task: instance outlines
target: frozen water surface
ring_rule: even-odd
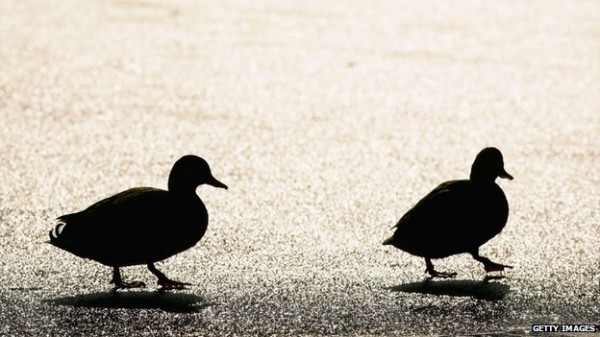
[[[24,1],[2,1],[0,16],[0,335],[43,336],[351,335],[470,335],[509,336],[528,334],[532,323],[598,323],[600,319],[600,136],[600,3],[595,1],[450,1],[349,1],[337,3],[318,1]],[[125,279],[143,279],[151,287],[138,291],[111,293],[109,268],[76,257],[43,243],[57,216],[81,209],[102,198],[135,185],[165,188],[172,162],[187,152],[207,158],[216,176],[231,188],[227,191],[201,186],[197,191],[209,208],[210,222],[207,234],[197,246],[158,265],[168,276],[195,284],[184,292],[156,293],[153,276],[142,266],[123,269]],[[486,145],[500,148],[513,181],[500,181],[512,209],[506,229],[482,248],[482,253],[496,261],[516,266],[501,279],[484,282],[483,266],[464,254],[434,262],[440,270],[457,271],[457,279],[425,282],[424,260],[379,244],[393,232],[389,227],[421,197],[443,180],[466,178],[474,156]]]

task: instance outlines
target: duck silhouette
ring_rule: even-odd
[[[382,245],[391,245],[413,255],[424,257],[426,261],[426,272],[433,277],[455,277],[456,273],[435,272],[431,259],[442,258],[461,253],[470,253],[476,261],[483,263],[486,272],[501,271],[512,266],[496,263],[485,257],[479,255],[479,247],[498,234],[505,226],[508,218],[509,208],[506,197],[502,190],[494,181],[498,177],[513,180],[512,176],[505,171],[502,153],[497,148],[489,147],[482,150],[477,156],[472,166],[469,180],[460,180],[448,181],[441,184],[423,198],[398,221],[395,232],[391,237],[384,241]]]
[[[145,264],[158,279],[158,283],[164,290],[181,289],[190,284],[169,279],[155,267],[154,263],[191,248],[204,236],[208,223],[208,212],[200,198],[196,195],[195,190],[201,183],[227,189],[226,185],[214,178],[207,162],[202,158],[192,155],[186,155],[176,161],[170,173],[168,183],[168,191],[149,187],[138,187],[129,189],[97,202],[80,212],[60,216],[54,229],[50,231],[50,244],[83,258],[91,259],[113,268],[113,276],[111,282],[117,288],[128,288],[145,287],[144,283],[139,281],[125,282],[121,278],[120,267]]]

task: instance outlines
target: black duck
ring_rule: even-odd
[[[207,162],[202,158],[192,155],[186,155],[175,163],[170,173],[168,183],[168,191],[149,187],[138,187],[129,189],[97,202],[82,211],[61,216],[57,219],[58,223],[50,233],[50,244],[84,258],[92,259],[113,268],[113,277],[111,282],[118,288],[132,288],[145,286],[143,282],[124,282],[121,277],[119,267],[145,264],[158,279],[158,284],[164,289],[181,289],[188,284],[169,279],[155,267],[154,263],[191,248],[204,236],[208,223],[208,213],[206,207],[194,191],[198,185],[205,184],[227,189],[226,185],[214,178]]]
[[[502,153],[498,149],[490,147],[482,150],[477,156],[472,166],[469,180],[455,180],[442,183],[421,200],[398,221],[394,235],[384,241],[383,245],[392,245],[413,255],[424,257],[426,261],[426,272],[433,277],[454,277],[456,273],[435,272],[431,259],[442,258],[461,253],[470,253],[475,259],[483,264],[486,272],[499,271],[513,267],[493,262],[487,258],[479,255],[479,247],[498,234],[505,227],[509,212],[508,202],[502,190],[494,181],[498,177],[513,180],[512,176],[505,171]]]

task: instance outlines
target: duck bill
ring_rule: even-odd
[[[215,178],[213,176],[212,179],[207,182],[206,184],[219,188],[223,188],[227,190],[228,188],[229,187]]]
[[[502,168],[501,173],[500,171],[499,177],[502,178],[510,180],[513,180],[513,176],[511,175]]]

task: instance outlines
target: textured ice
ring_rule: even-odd
[[[0,335],[43,336],[352,335],[452,335],[484,333],[491,336],[526,334],[532,323],[598,323],[600,316],[600,174],[600,78],[598,34],[600,3],[592,1],[497,2],[451,1],[251,1],[2,1],[0,11]],[[159,264],[169,277],[196,284],[187,291],[170,294],[155,293],[155,280],[144,267],[124,268],[123,277],[147,282],[149,289],[112,294],[109,268],[76,257],[45,244],[57,216],[83,208],[108,195],[137,185],[164,188],[173,161],[190,152],[206,158],[229,190],[197,188],[210,213],[209,229],[199,246]],[[398,218],[441,181],[467,177],[473,156],[485,146],[498,146],[515,181],[500,181],[512,209],[505,231],[481,248],[484,255],[515,267],[502,279],[483,283],[483,267],[468,256],[456,256],[435,262],[439,269],[457,271],[457,279],[424,283],[424,260],[382,245]]]

